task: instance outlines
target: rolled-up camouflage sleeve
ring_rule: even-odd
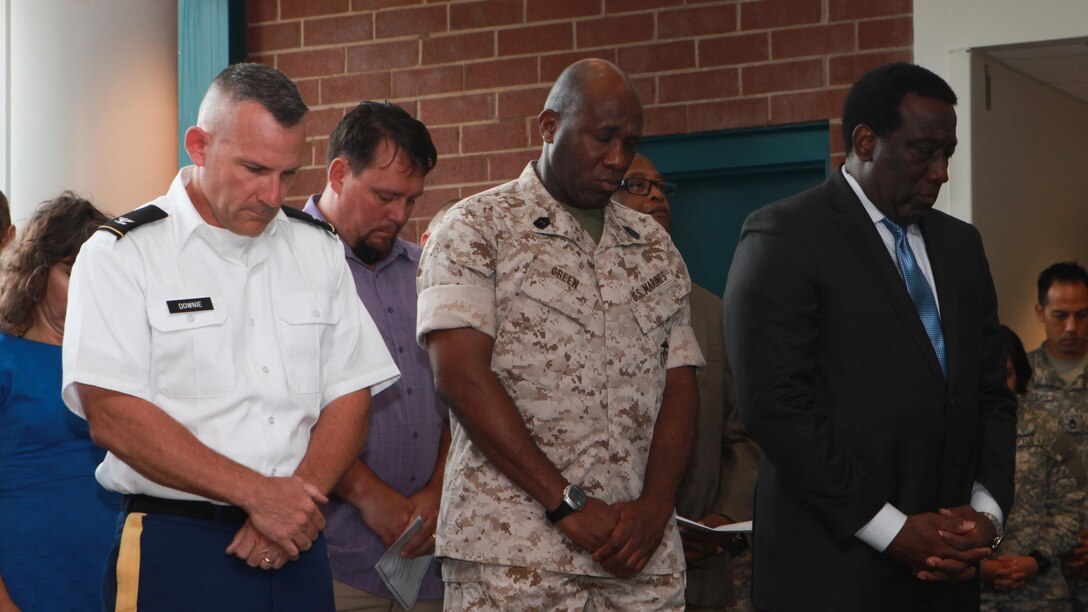
[[[496,332],[495,267],[495,251],[494,238],[481,232],[481,218],[462,204],[450,209],[444,223],[428,240],[421,257],[417,278],[418,305],[417,310],[417,341],[425,348],[426,336],[431,331],[466,327],[476,329],[494,338]]]
[[[681,284],[678,294],[682,296],[682,306],[669,322],[672,326],[669,335],[669,350],[666,362],[666,369],[684,366],[691,366],[701,369],[707,365],[695,336],[691,323],[691,313],[689,300],[691,291],[691,282],[686,265],[675,246],[670,246],[670,260],[673,264],[675,278]]]

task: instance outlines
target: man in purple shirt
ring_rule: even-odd
[[[337,610],[395,610],[398,606],[374,568],[381,555],[419,515],[424,524],[402,553],[411,557],[433,554],[435,527],[450,436],[448,410],[436,394],[427,354],[415,341],[416,305],[415,279],[421,248],[397,237],[424,188],[424,178],[437,162],[437,153],[426,127],[396,105],[368,101],[360,104],[344,116],[330,136],[327,155],[328,181],[323,194],[312,196],[303,210],[334,225],[344,244],[345,255],[359,294],[402,374],[398,382],[373,398],[368,436],[364,449],[334,491],[335,496],[325,509],[327,539]],[[428,569],[414,610],[441,610],[442,583],[436,562]]]

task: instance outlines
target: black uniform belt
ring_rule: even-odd
[[[196,519],[226,523],[244,523],[248,518],[247,512],[240,507],[220,505],[202,501],[165,499],[143,495],[125,495],[122,505],[122,510],[126,512],[135,512],[153,514],[166,514]]]

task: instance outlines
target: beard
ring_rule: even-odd
[[[372,242],[364,238],[356,242],[352,247],[352,251],[365,265],[372,265],[381,261],[391,253],[395,239],[391,240],[387,243]]]

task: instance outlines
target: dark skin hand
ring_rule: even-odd
[[[975,566],[992,552],[989,543],[993,538],[993,527],[989,520],[971,509],[977,519],[964,518],[969,514],[961,507],[951,510],[942,509],[941,514],[929,513],[908,516],[906,523],[886,550],[887,554],[907,566],[920,580],[961,582],[972,579],[976,572]],[[990,535],[986,540],[986,530]],[[981,547],[978,542],[985,542]]]
[[[619,519],[608,542],[594,551],[593,558],[608,572],[620,578],[628,578],[643,570],[662,540],[665,528],[672,517],[673,508],[671,504],[656,504],[640,499],[632,502],[619,502],[612,505],[613,509],[619,512]]]
[[[701,532],[681,525],[680,530],[684,551],[686,563],[689,569],[705,569],[709,564],[709,560],[714,556],[723,554],[725,541],[735,536],[735,534],[722,534]],[[697,521],[702,524],[713,528],[734,523],[730,518],[720,514],[710,514]]]
[[[607,543],[615,525],[619,522],[620,515],[614,507],[595,497],[587,497],[587,503],[583,509],[565,517],[556,524],[557,528],[576,544],[589,551],[596,551]],[[607,530],[601,527],[608,526]]]
[[[673,518],[673,506],[678,486],[689,457],[694,428],[694,419],[698,404],[698,390],[693,367],[675,367],[667,370],[664,391],[648,458],[644,489],[640,497],[634,501],[613,503],[612,507],[619,512],[619,518],[607,544],[593,551],[593,558],[607,571],[618,577],[629,577],[643,570],[661,542],[665,529]]]

